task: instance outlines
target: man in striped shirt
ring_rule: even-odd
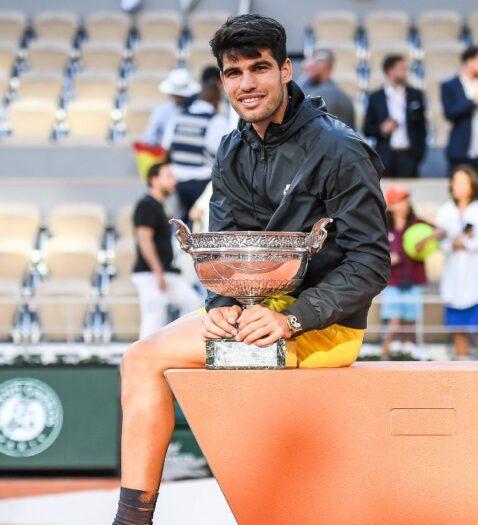
[[[187,108],[173,118],[167,126],[161,145],[169,152],[172,162],[173,172],[177,181],[177,186],[176,190],[182,206],[183,220],[189,223],[188,214],[192,206],[204,190],[211,178],[212,167],[217,149],[223,136],[230,131],[227,120],[224,116],[217,113],[217,108],[221,98],[222,92],[217,82],[211,79],[203,83],[201,91],[197,99]]]

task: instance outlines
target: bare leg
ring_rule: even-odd
[[[155,334],[144,340],[133,344],[123,357],[121,365],[122,402],[123,416],[122,439],[122,486],[150,492],[157,492],[160,482],[165,456],[174,428],[175,421],[173,395],[163,375],[165,370],[173,368],[200,368],[205,366],[205,344],[201,334],[201,319],[206,314],[191,313],[164,327]]]
[[[470,343],[468,334],[463,332],[457,332],[453,334],[455,347],[455,355],[458,357],[465,356],[469,356],[469,349]]]
[[[412,343],[415,342],[415,321],[403,321],[403,328],[407,330],[402,333],[402,341],[404,342],[408,342]]]
[[[401,322],[399,318],[395,318],[388,321],[388,328],[387,326],[388,331],[383,344],[383,357],[388,359],[390,355],[390,345],[394,338],[396,334],[397,329],[401,326]]]

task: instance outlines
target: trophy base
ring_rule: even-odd
[[[233,369],[255,370],[258,369],[285,369],[289,364],[287,357],[286,344],[285,339],[280,339],[273,344],[266,347],[260,347],[255,345],[238,342],[233,339],[206,339],[206,369],[216,370]]]

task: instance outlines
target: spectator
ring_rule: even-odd
[[[169,161],[165,159],[162,163],[155,164],[149,169],[147,181],[149,192],[137,203],[134,215],[135,234],[137,243],[137,257],[133,272],[132,279],[138,291],[141,314],[140,338],[145,338],[166,324],[167,320],[167,305],[171,303],[180,307],[182,314],[199,309],[202,303],[200,297],[190,285],[183,279],[178,270],[173,267],[173,249],[171,239],[171,230],[163,204],[167,196],[174,191],[176,184]]]
[[[216,107],[216,112],[226,117],[228,116],[229,106],[227,99],[224,95],[223,83],[220,77],[220,69],[216,66],[206,66],[203,70],[201,74],[201,85],[205,85],[210,82],[216,82],[218,87],[221,94],[220,101],[217,108]],[[230,131],[230,129],[227,130]]]
[[[469,332],[476,334],[478,330],[478,175],[472,167],[467,165],[462,165],[454,168],[451,176],[450,187],[451,199],[441,206],[438,212],[436,223],[446,234],[440,245],[446,255],[441,284],[441,293],[445,306],[445,325],[453,330],[453,335],[456,355],[459,360],[468,358],[470,345]]]
[[[451,169],[460,164],[468,164],[478,171],[478,46],[471,46],[462,53],[462,67],[458,75],[443,83],[441,87],[442,102],[445,116],[452,124],[450,135],[446,152],[449,163]]]
[[[193,231],[198,233],[201,232],[205,232],[209,231],[209,205],[210,199],[212,195],[212,182],[209,182],[203,192],[195,202],[191,209],[189,213],[189,219],[193,226]]]
[[[222,82],[220,76],[220,69],[216,66],[206,66],[203,70],[201,74],[201,84],[204,85],[210,81],[216,81],[222,93],[223,89]]]
[[[198,98],[187,108],[170,121],[165,131],[162,143],[163,147],[170,152],[174,174],[178,182],[176,190],[182,206],[182,219],[189,223],[189,211],[204,190],[211,178],[212,167],[216,153],[222,138],[229,130],[228,122],[225,117],[217,113],[217,108],[222,95],[222,90],[215,79],[208,79],[203,85]]]
[[[319,96],[323,97],[328,112],[336,116],[343,122],[352,128],[355,128],[355,119],[353,103],[349,96],[333,81],[331,77],[334,64],[334,55],[329,49],[320,49],[315,51],[313,57],[305,61],[303,66],[304,74],[298,79],[298,83],[305,95],[314,97]]]
[[[383,350],[383,357],[388,358],[391,352],[403,351],[412,354],[416,352],[414,341],[414,326],[421,316],[421,299],[423,291],[423,285],[427,282],[424,263],[413,259],[405,252],[403,244],[403,237],[406,230],[414,224],[426,222],[415,215],[414,210],[410,202],[410,193],[407,188],[393,184],[385,191],[392,268],[389,284],[382,293],[381,320],[388,323],[388,331],[384,341]]]
[[[142,138],[144,142],[152,146],[155,146],[161,143],[167,124],[189,104],[192,96],[196,95],[200,90],[200,85],[191,76],[188,70],[184,68],[176,68],[171,71],[166,79],[160,84],[159,88],[161,92],[169,95],[170,100],[158,106],[152,113],[148,123],[147,128]]]
[[[407,85],[408,69],[407,63],[401,55],[390,55],[385,58],[383,68],[386,78],[386,82],[384,86],[370,95],[365,118],[364,134],[376,140],[375,147],[386,167],[385,176],[396,178],[416,178],[418,174],[418,167],[424,156],[426,148],[426,129],[424,97],[422,92]]]

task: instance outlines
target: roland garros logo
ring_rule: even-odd
[[[44,451],[55,441],[59,434],[63,423],[63,410],[60,400],[55,392],[44,382],[31,378],[17,378],[0,383],[0,453],[15,457],[27,457],[36,455]]]

